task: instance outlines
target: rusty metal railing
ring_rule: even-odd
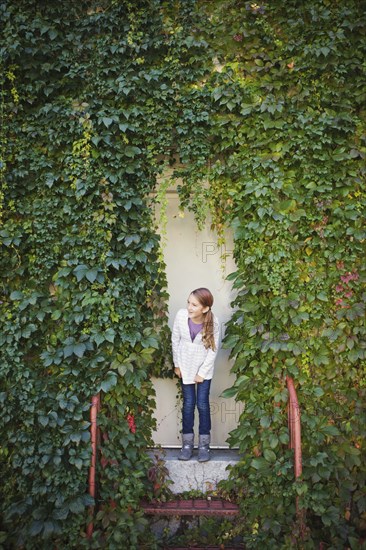
[[[92,450],[91,463],[89,471],[89,493],[94,499],[96,494],[96,476],[97,454],[98,431],[97,424],[97,415],[100,408],[100,393],[92,397],[92,402],[90,412],[90,417],[91,425],[90,429],[91,433],[91,444]],[[91,518],[86,530],[87,536],[89,539],[92,537],[94,526],[93,522],[94,510],[94,505],[90,509],[90,518]]]
[[[294,452],[294,469],[295,481],[302,476],[302,458],[301,435],[301,426],[300,409],[296,391],[294,381],[291,377],[286,376],[286,382],[289,395],[288,408],[288,423],[290,438],[289,446]],[[96,475],[97,453],[98,430],[97,425],[97,415],[100,408],[100,395],[92,396],[92,401],[90,413],[91,427],[91,440],[92,452],[91,463],[89,473],[89,493],[94,499],[96,494]],[[299,498],[297,495],[296,500],[296,514],[301,531],[304,529],[305,511],[299,507]],[[90,507],[90,521],[87,527],[87,536],[90,540],[92,536],[94,527],[93,523],[94,507]]]
[[[286,376],[287,389],[289,394],[288,409],[288,423],[290,438],[289,446],[294,452],[294,469],[295,481],[302,476],[302,457],[301,434],[301,424],[300,409],[296,391],[294,381],[291,377]],[[299,496],[296,496],[296,514],[300,529],[300,533],[304,533],[305,519],[305,510],[301,509],[299,505]]]

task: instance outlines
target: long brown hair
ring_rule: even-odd
[[[206,288],[202,287],[194,290],[191,292],[203,307],[209,307],[209,309],[204,315],[203,327],[202,332],[202,340],[204,345],[206,349],[211,348],[214,352],[216,348],[214,337],[214,317],[211,308],[213,304],[214,300],[212,293]]]

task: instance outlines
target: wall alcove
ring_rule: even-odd
[[[164,250],[169,297],[169,324],[171,328],[176,312],[181,308],[186,307],[186,301],[191,290],[198,287],[204,286],[210,289],[215,298],[213,310],[220,322],[221,341],[225,333],[225,323],[230,319],[232,312],[230,304],[234,297],[230,284],[225,277],[236,269],[232,253],[233,246],[231,233],[227,231],[225,245],[219,246],[217,236],[210,228],[210,220],[206,220],[202,230],[198,230],[193,213],[179,210],[179,195],[173,188],[167,191],[167,223]],[[236,403],[234,399],[224,399],[220,397],[221,392],[234,383],[235,377],[229,373],[232,363],[229,357],[229,350],[222,349],[221,344],[215,366],[215,372],[212,384],[210,401],[211,405],[212,429],[211,435],[212,447],[221,448],[228,448],[227,438],[230,431],[236,427],[243,408],[243,403]],[[180,412],[181,404],[178,397],[177,380],[155,378],[153,381],[156,393],[156,411],[157,429],[153,434],[154,443],[165,447],[180,447],[181,416]]]

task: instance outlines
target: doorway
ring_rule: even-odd
[[[227,231],[225,247],[218,247],[217,237],[210,229],[210,221],[207,221],[202,231],[198,230],[192,213],[184,211],[184,217],[179,209],[179,198],[177,192],[169,191],[167,196],[168,200],[167,213],[167,240],[164,250],[169,297],[169,324],[171,328],[175,315],[180,308],[186,307],[186,301],[191,290],[200,287],[208,287],[214,296],[213,311],[220,321],[220,348],[216,359],[210,397],[212,425],[211,438],[211,447],[228,448],[227,438],[230,431],[237,427],[240,415],[244,408],[242,403],[238,403],[233,399],[224,399],[219,396],[223,390],[233,385],[235,378],[230,372],[232,362],[229,358],[229,350],[222,349],[221,342],[225,332],[225,325],[232,315],[230,304],[234,297],[230,283],[225,281],[225,277],[236,269],[232,254],[232,235]],[[153,435],[154,442],[164,447],[179,447],[181,439],[181,403],[178,397],[178,379],[162,379],[154,378],[153,382],[156,393],[156,412],[157,428]],[[226,259],[222,260],[224,254]]]

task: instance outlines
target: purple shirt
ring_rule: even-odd
[[[198,324],[194,323],[189,317],[188,321],[189,329],[192,342],[193,342],[198,333],[202,330],[203,324],[203,323]]]

